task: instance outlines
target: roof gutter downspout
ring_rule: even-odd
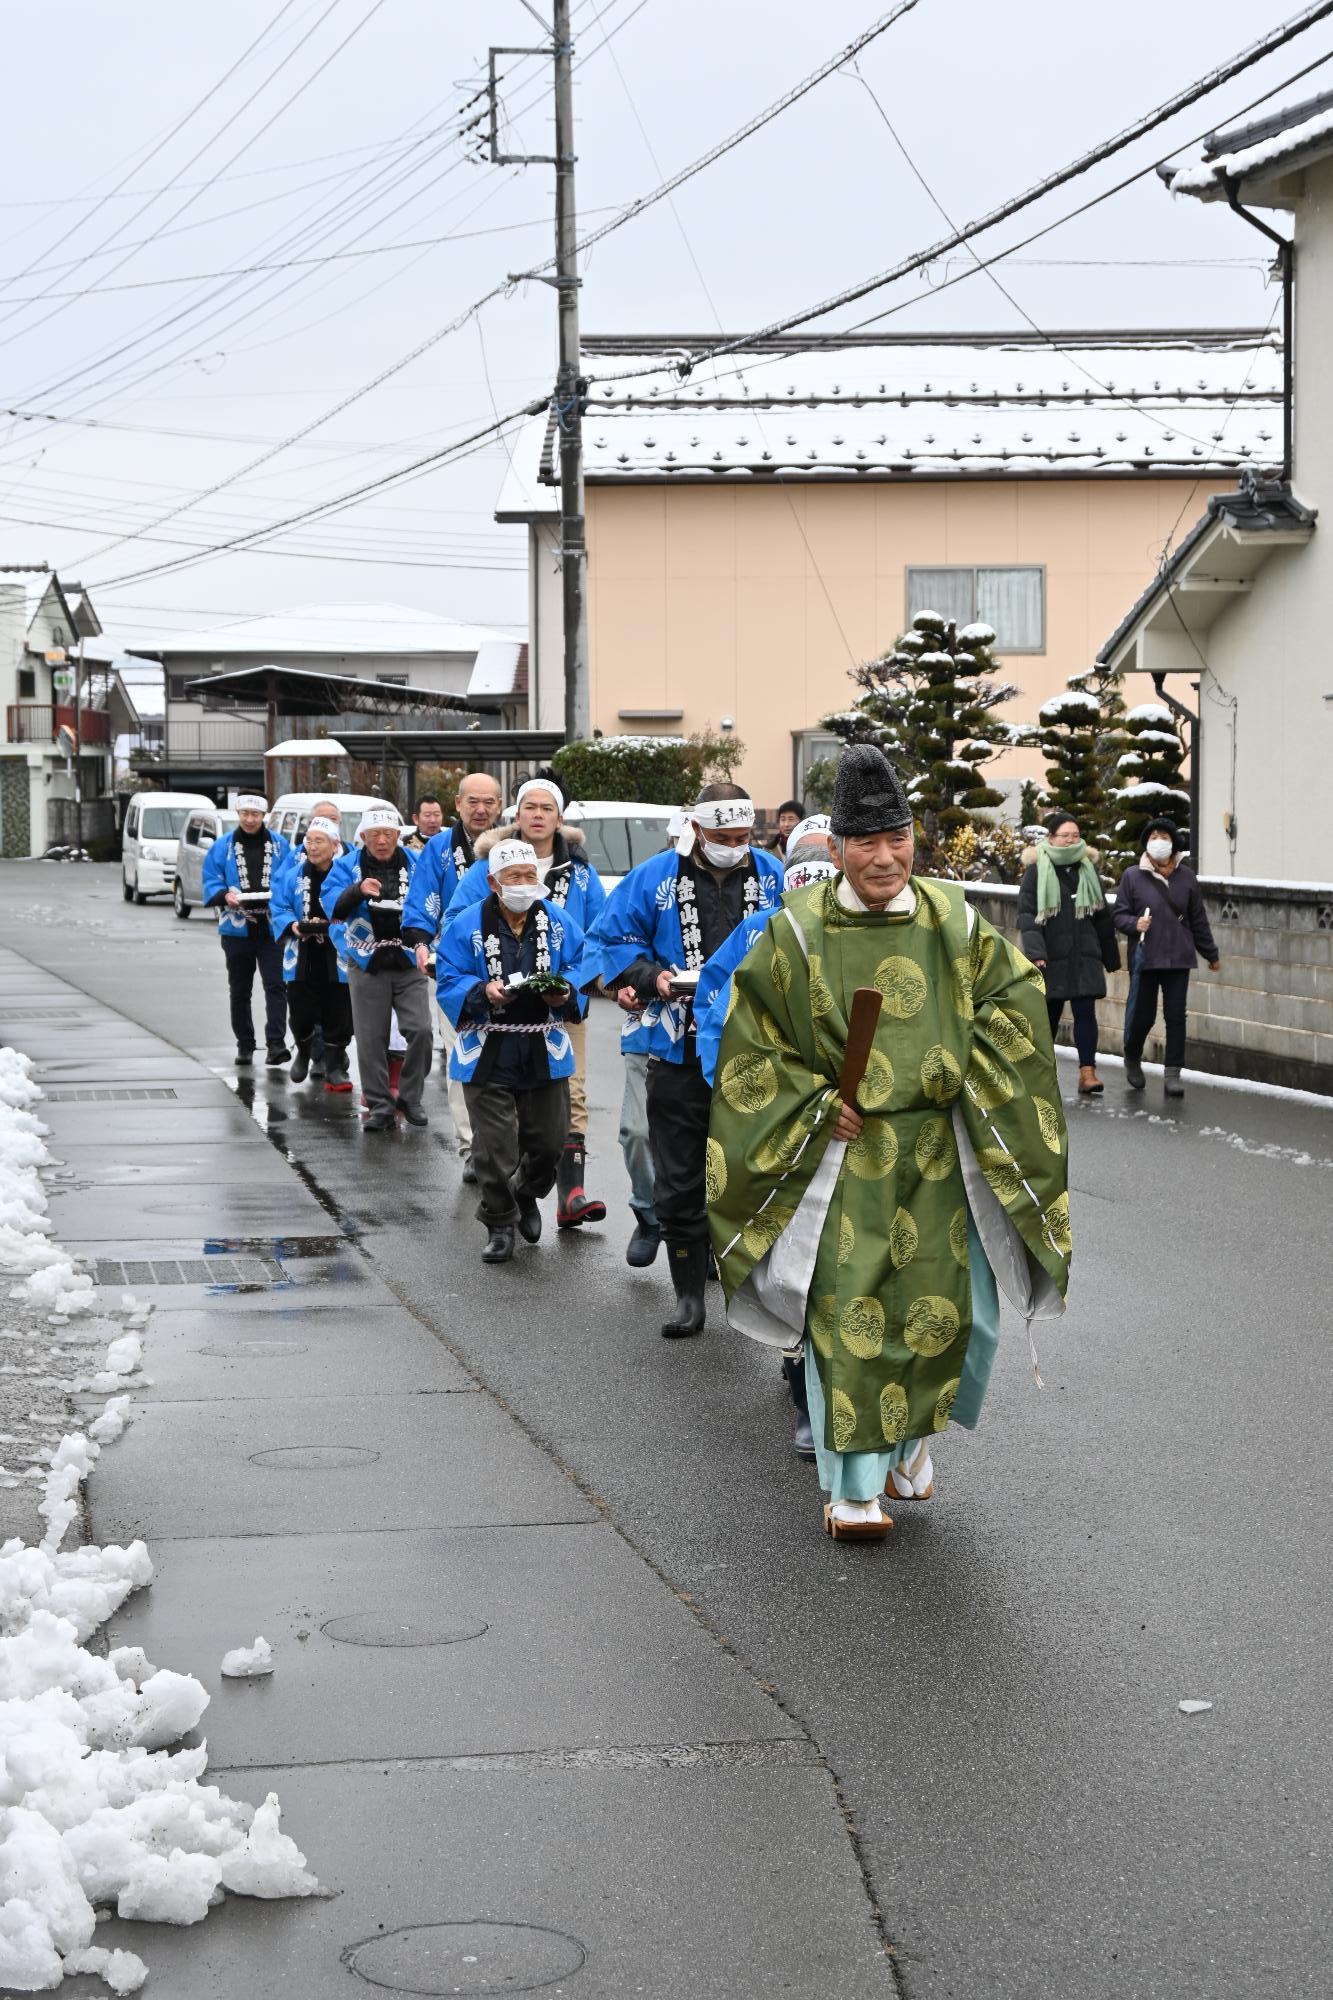
[[[1248,223],[1278,247],[1283,294],[1283,456],[1281,476],[1285,483],[1291,483],[1294,467],[1293,392],[1294,378],[1294,241],[1282,235],[1240,204],[1237,181],[1229,177],[1224,180],[1228,204],[1235,214]]]

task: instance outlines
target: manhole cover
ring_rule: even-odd
[[[320,1629],[337,1643],[368,1647],[397,1648],[425,1648],[466,1642],[481,1638],[489,1628],[485,1622],[453,1622],[412,1614],[405,1618],[396,1618],[380,1612],[347,1615],[329,1620]]]
[[[425,1995],[486,1995],[536,1991],[581,1970],[586,1954],[577,1939],[535,1926],[473,1920],[406,1927],[346,1948],[342,1961],[368,1983],[389,1991]]]
[[[259,1466],[280,1469],[311,1470],[347,1467],[378,1462],[379,1453],[359,1447],[339,1445],[312,1446],[274,1448],[250,1455],[250,1462]]]
[[[231,1342],[221,1342],[205,1346],[198,1350],[200,1354],[216,1358],[278,1358],[302,1354],[307,1351],[306,1344],[290,1341],[239,1340]]]
[[[105,1102],[152,1101],[175,1100],[178,1096],[174,1089],[166,1087],[123,1087],[117,1088],[70,1087],[46,1089],[43,1094],[46,1100],[52,1102]]]

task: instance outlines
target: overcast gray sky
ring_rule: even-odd
[[[326,498],[409,462],[551,385],[555,297],[543,284],[520,286],[290,448],[152,531],[163,540],[125,539],[334,409],[506,276],[550,253],[551,170],[475,164],[456,134],[488,46],[540,38],[521,0],[460,7],[429,0],[233,0],[224,11],[146,0],[9,5],[0,213],[0,404],[36,418],[0,417],[0,561],[47,560],[93,585],[105,625],[124,637],[310,602],[398,602],[477,622],[524,621],[523,534],[490,518],[505,464],[501,444],[257,550],[112,588],[111,580]],[[1043,176],[1298,11],[1293,1],[1213,0],[1207,8],[1134,0],[1097,8],[1081,0],[925,0],[859,57],[862,71],[942,205],[961,221]],[[860,83],[840,74],[662,205],[596,247],[585,270],[584,331],[739,331],[825,296],[939,237],[943,225]],[[874,1],[575,0],[580,217],[592,223],[739,126],[886,10]],[[1263,325],[1274,309],[1260,240],[1222,208],[1171,200],[1152,175],[1002,267],[1005,285],[1043,327]],[[1042,222],[1217,123],[1333,46],[1326,22],[1034,214]],[[1016,327],[1024,322],[983,276],[933,291],[958,265],[910,279],[845,318],[892,305],[895,329]],[[503,89],[513,150],[550,150],[550,63],[511,57]],[[1333,83],[1333,63],[1283,93],[1303,97]],[[236,267],[370,251],[238,277]],[[987,251],[1028,231],[1028,220],[983,240]]]

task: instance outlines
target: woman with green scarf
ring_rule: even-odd
[[[1057,810],[1046,820],[1046,837],[1031,854],[1018,893],[1018,920],[1023,953],[1044,972],[1048,1012],[1053,1038],[1067,1002],[1072,1010],[1074,1036],[1079,1058],[1079,1095],[1093,1095],[1104,1090],[1095,1068],[1098,1037],[1096,1002],[1106,994],[1106,972],[1119,970],[1119,949],[1112,918],[1093,860],[1074,814]]]

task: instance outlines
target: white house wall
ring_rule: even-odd
[[[562,730],[564,725],[563,607],[558,523],[540,519],[529,526],[529,713],[533,730]]]

